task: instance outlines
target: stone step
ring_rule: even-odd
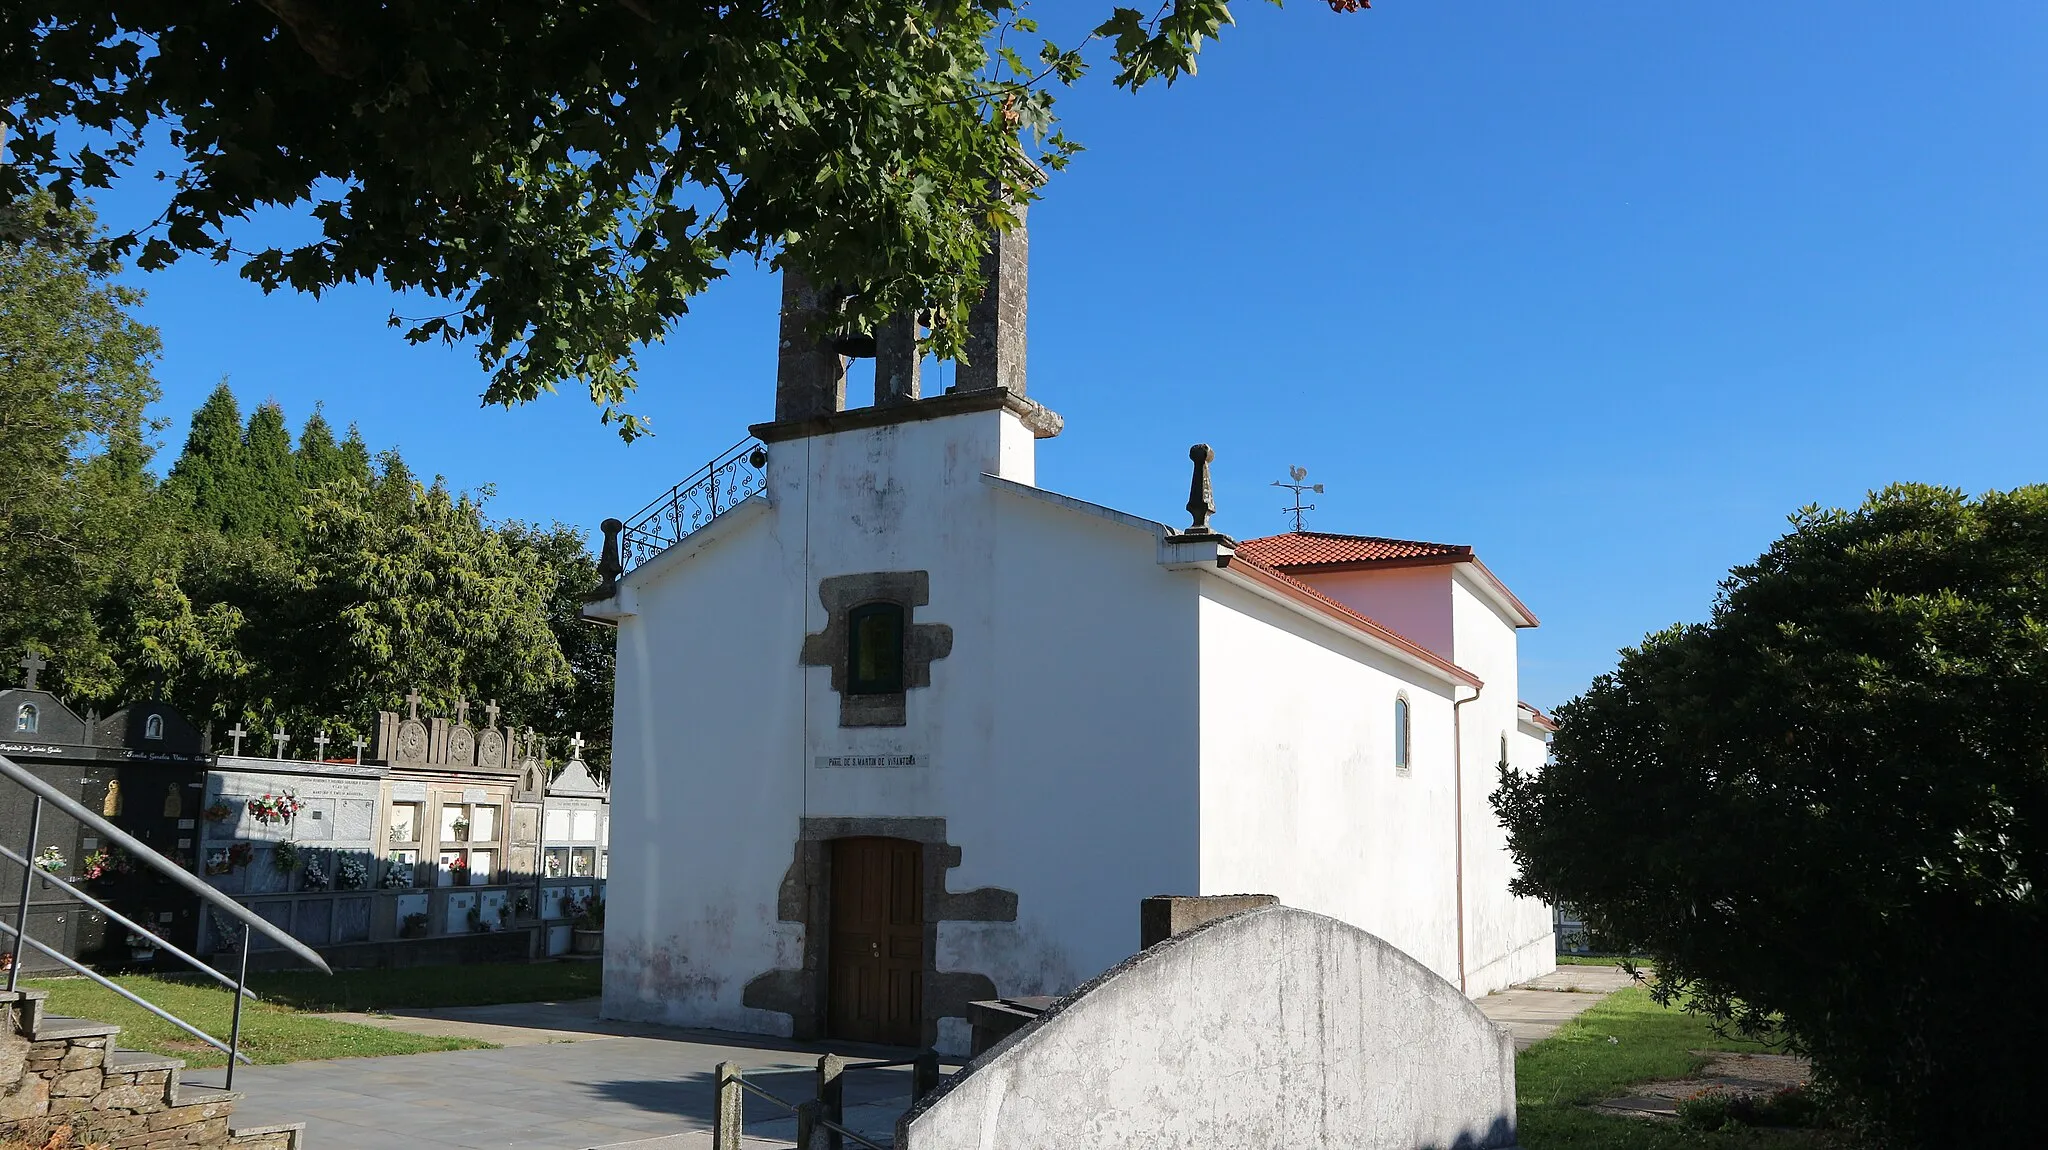
[[[173,1086],[170,1100],[172,1107],[227,1103],[233,1103],[245,1097],[244,1092],[177,1082]]]
[[[118,1034],[121,1030],[121,1026],[66,1016],[42,1014],[34,1020],[34,1025],[28,1037],[38,1042],[81,1038],[108,1037]]]
[[[232,1150],[303,1150],[305,1143],[305,1122],[258,1126],[234,1127],[230,1129],[228,1145]]]
[[[116,1049],[109,1052],[103,1064],[107,1073],[132,1073],[165,1070],[180,1070],[186,1066],[184,1059],[164,1056],[149,1052],[124,1049]]]

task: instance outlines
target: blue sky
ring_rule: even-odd
[[[1800,504],[1853,504],[1870,488],[1905,479],[1984,490],[2044,479],[2041,427],[2048,424],[2048,134],[2048,5],[2012,0],[1916,8],[1814,0],[1794,5],[1388,0],[1350,17],[1305,0],[1283,10],[1240,0],[1239,26],[1203,56],[1199,77],[1136,97],[1108,89],[1106,71],[1061,102],[1070,132],[1089,147],[1032,212],[1031,394],[1067,417],[1067,433],[1039,447],[1042,485],[1174,523],[1184,514],[1187,444],[1214,444],[1220,528],[1245,537],[1285,529],[1274,481],[1296,463],[1325,485],[1311,528],[1470,543],[1545,621],[1524,637],[1523,697],[1547,708],[1571,696],[1649,629],[1703,617],[1726,568],[1756,556]],[[772,408],[775,283],[749,267],[734,274],[645,361],[639,409],[659,435],[627,448],[572,394],[510,412],[477,406],[485,379],[468,351],[409,347],[382,320],[398,303],[380,287],[267,298],[223,267],[195,262],[133,281],[151,293],[144,316],[164,331],[165,446],[174,453],[191,410],[224,375],[247,403],[277,398],[295,425],[313,405],[462,487],[496,486],[495,515],[583,524],[629,512],[741,437]],[[1099,18],[1108,0],[1067,0],[1035,11],[1056,37]],[[112,224],[143,212],[142,188],[120,187],[100,201]]]

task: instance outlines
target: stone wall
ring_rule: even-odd
[[[1512,1041],[1452,985],[1385,941],[1334,919],[1279,905],[1216,920],[1144,951],[1069,996],[921,1100],[900,1123],[895,1144],[903,1150],[1046,1150],[1108,1146],[1182,1147],[1269,1146],[1406,1150],[1510,1147],[1516,1140]]]

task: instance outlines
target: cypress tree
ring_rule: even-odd
[[[371,456],[357,426],[352,423],[346,437],[339,446],[338,450],[341,457],[341,470],[343,474],[362,483],[366,488],[373,480]]]
[[[223,530],[246,495],[246,470],[243,457],[242,421],[237,400],[224,379],[193,415],[187,441],[167,480],[167,488],[185,499],[194,526]]]
[[[299,509],[303,494],[282,409],[274,400],[260,405],[250,416],[243,442],[249,484],[246,497],[228,521],[229,534],[240,537],[260,537],[285,545],[295,544],[300,535]]]

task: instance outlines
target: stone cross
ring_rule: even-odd
[[[581,761],[581,752],[585,744],[579,730],[569,742],[572,750],[571,759],[575,761]]]
[[[312,741],[316,747],[316,762],[324,762],[325,748],[330,741],[323,727]]]
[[[233,747],[232,754],[238,758],[241,754],[241,740],[249,733],[240,727],[238,723],[226,732],[233,740]]]
[[[404,698],[409,706],[408,719],[418,721],[418,709],[423,697],[414,689],[408,692]]]
[[[359,737],[352,742],[356,753],[355,761],[356,765],[361,765],[363,752],[368,743],[363,739]]]
[[[494,729],[501,710],[493,698],[485,708],[485,712],[487,716],[487,729]]]
[[[47,661],[36,652],[30,651],[20,661],[18,665],[26,672],[24,688],[32,690],[37,688],[37,677],[40,671],[47,667]]]
[[[458,725],[467,725],[467,712],[469,708],[469,703],[466,698],[459,697],[456,704],[457,718]]]
[[[290,737],[281,726],[271,738],[276,747],[276,752],[273,757],[277,759],[282,759],[285,745],[289,742]]]

